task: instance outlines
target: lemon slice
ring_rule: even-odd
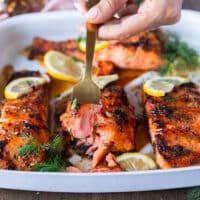
[[[84,68],[83,67],[83,63],[76,61],[71,57],[66,56],[58,51],[49,51],[45,54],[44,59],[44,63],[46,68],[48,72],[52,77],[56,79],[61,80],[72,82],[77,82],[81,79]]]
[[[19,97],[32,91],[34,87],[37,87],[46,83],[47,82],[45,78],[39,77],[26,77],[24,78],[19,78],[12,81],[5,87],[4,94],[7,99],[17,99]]]
[[[115,81],[118,80],[119,77],[118,74],[114,74],[110,75],[100,76],[95,76],[94,75],[93,80],[97,85],[100,89],[102,89],[107,85],[110,83]]]
[[[97,40],[95,46],[95,51],[98,51],[102,49],[107,47],[108,46],[108,42],[107,41],[103,41]],[[85,38],[81,38],[79,39],[78,40],[78,45],[81,51],[86,52],[86,39]]]
[[[153,96],[158,97],[165,96],[165,94],[172,91],[174,87],[179,85],[188,81],[187,79],[179,77],[173,77],[169,76],[171,77],[164,77],[154,78],[146,81],[143,86],[144,92],[151,96]]]
[[[156,169],[157,167],[155,161],[150,157],[145,154],[141,153],[133,153],[129,152],[131,153],[123,153],[122,155],[118,156],[116,160],[117,162],[121,167],[122,168],[127,171],[132,171],[145,170],[149,170]]]

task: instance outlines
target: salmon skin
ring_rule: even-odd
[[[95,53],[94,60],[95,66],[97,66],[99,70],[98,75],[106,75],[110,74],[114,72],[115,67],[125,69],[144,70],[157,69],[163,62],[161,55],[162,49],[161,32],[157,31],[153,32],[144,32],[125,40],[119,41],[117,40],[108,42],[108,46],[100,50]],[[31,50],[29,54],[29,59],[42,59],[45,53],[51,50],[56,50],[61,52],[68,56],[70,56],[83,62],[84,62],[85,58],[85,53],[80,50],[78,46],[78,42],[75,40],[68,40],[59,42],[46,40],[42,38],[36,37],[33,41]]]
[[[101,94],[101,105],[87,104],[78,104],[75,109],[72,101],[68,101],[66,112],[60,117],[63,129],[71,135],[71,138],[75,139],[79,142],[76,143],[77,147],[75,148],[81,148],[82,145],[89,148],[85,150],[85,154],[92,156],[92,167],[95,168],[105,157],[108,153],[113,152],[125,152],[130,151],[135,149],[135,145],[134,141],[135,135],[134,136],[135,119],[133,115],[133,108],[129,104],[126,96],[123,90],[120,86],[112,85],[103,90]]]
[[[200,131],[199,127],[200,121],[200,95],[199,88],[195,84],[191,83],[187,83],[182,85],[175,88],[174,90],[163,97],[152,97],[145,94],[145,106],[149,124],[151,138],[155,149],[156,156],[156,160],[159,167],[164,169],[168,168],[185,167],[200,164]]]
[[[41,149],[33,154],[27,155],[20,155],[18,150],[25,145],[31,143],[35,145],[40,145],[45,144],[49,142],[49,134],[47,120],[48,122],[48,83],[44,85],[33,89],[33,91],[19,98],[14,100],[10,100],[4,99],[1,103],[0,109],[1,113],[0,118],[0,169],[30,170],[34,164],[41,162],[45,160],[45,150]],[[27,72],[28,76],[32,75],[39,76],[39,72],[32,72],[34,73]],[[13,77],[13,79],[20,77],[20,73],[16,73]],[[23,71],[23,76],[27,74],[24,72]]]

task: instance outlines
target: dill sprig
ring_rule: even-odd
[[[76,97],[75,99],[73,99],[71,107],[72,110],[76,110],[78,106],[78,101]]]
[[[62,138],[60,136],[56,136],[52,141],[49,146],[48,153],[48,154],[52,155],[60,152],[62,147]]]
[[[77,38],[77,43],[79,43],[83,41],[86,41],[86,37],[80,36]]]
[[[17,155],[20,156],[27,156],[33,154],[33,155],[37,155],[40,151],[40,146],[33,141],[31,140],[18,149]]]
[[[46,145],[47,153],[47,158],[46,162],[42,163],[38,163],[33,166],[32,169],[34,171],[39,171],[44,172],[44,171],[48,172],[59,171],[63,171],[67,165],[66,161],[65,160],[63,151],[62,146],[62,139],[60,136],[56,136],[49,145]]]
[[[192,188],[192,189],[188,191],[186,198],[188,200],[199,200],[200,198],[200,187],[194,187],[196,188]]]
[[[187,70],[195,70],[199,67],[200,67],[199,55],[198,54],[195,50],[191,48],[184,42],[180,41],[180,40],[177,35],[171,33],[171,34],[168,35],[168,39],[164,42],[163,49],[162,57],[164,58],[165,62],[163,66],[162,66],[160,70],[160,74],[164,76],[165,75],[171,70],[175,67],[180,70],[186,71]]]
[[[56,172],[63,171],[66,165],[61,154],[59,154],[49,159],[48,160],[47,162],[35,164],[32,168],[33,171],[48,172]]]

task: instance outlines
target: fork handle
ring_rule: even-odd
[[[87,30],[86,47],[86,66],[85,77],[91,78],[91,69],[92,67],[94,54],[95,46],[97,31],[97,26],[95,24],[87,23]],[[88,7],[89,9],[98,3],[101,0],[88,0]]]

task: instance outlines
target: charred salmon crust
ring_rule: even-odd
[[[49,134],[47,120],[48,122],[48,84],[35,88],[34,87],[33,91],[17,99],[13,100],[3,100],[0,107],[1,112],[0,119],[0,169],[7,169],[30,170],[32,165],[45,160],[45,150],[41,149],[36,151],[28,156],[19,154],[19,149],[25,145],[31,143],[36,147],[49,142]]]
[[[87,147],[86,154],[92,156],[92,165],[94,169],[105,157],[109,152],[125,152],[129,151],[134,150],[135,146],[134,141],[135,136],[134,135],[135,119],[133,113],[133,108],[129,104],[126,96],[123,90],[120,86],[113,85],[106,88],[102,91],[101,98],[101,105],[86,104],[82,105],[80,103],[74,111],[72,108],[72,103],[70,100],[67,104],[67,110],[61,117],[62,126],[64,130],[71,134],[72,138],[78,138],[78,142],[76,142],[77,148],[81,148],[83,145]]]
[[[148,119],[151,138],[153,144],[155,148],[157,164],[162,168],[186,167],[187,166],[196,165],[200,163],[200,131],[199,127],[200,121],[200,95],[199,88],[192,83],[187,83],[180,86],[176,87],[173,91],[169,93],[164,97],[153,97],[145,95],[145,106]]]
[[[158,31],[150,32],[143,32],[136,35],[125,40],[120,41],[116,40],[109,42],[108,46],[96,52],[94,60],[95,64],[98,68],[98,75],[107,75],[113,73],[115,67],[123,68],[127,69],[144,70],[156,69],[163,63],[163,59],[161,58],[162,48],[163,43],[158,36],[162,34]],[[29,54],[29,59],[42,59],[45,54],[46,53],[51,50],[56,50],[61,52],[67,56],[70,56],[83,62],[85,58],[85,53],[80,50],[78,46],[78,42],[75,40],[69,40],[57,42],[55,41],[50,41],[42,38],[36,37],[33,41],[31,50]]]

